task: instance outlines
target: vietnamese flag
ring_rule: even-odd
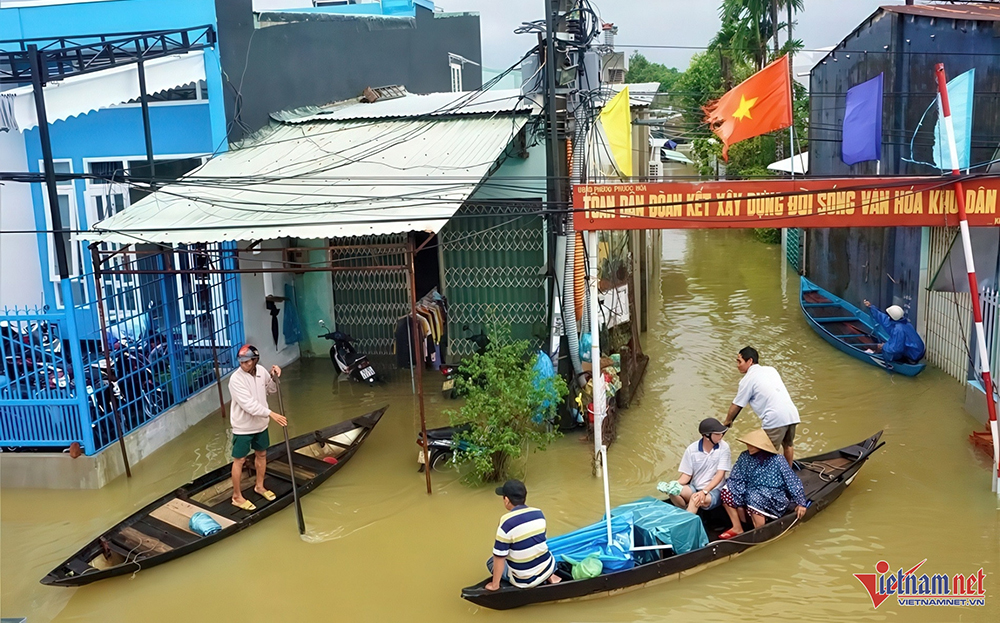
[[[747,139],[792,125],[792,103],[788,55],[784,55],[725,94],[713,104],[705,107],[706,121],[723,142],[723,158],[728,159],[728,146]]]

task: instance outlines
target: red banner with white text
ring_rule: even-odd
[[[957,226],[958,216],[953,180],[939,177],[907,178],[822,178],[614,184],[580,184],[572,188],[576,230],[629,230],[642,229],[800,227],[809,228],[916,226]],[[1000,177],[976,177],[963,180],[969,226],[1000,226],[997,206]]]

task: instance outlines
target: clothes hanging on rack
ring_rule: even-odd
[[[416,308],[418,337],[421,348],[417,359],[422,365],[436,369],[440,368],[443,353],[447,345],[447,301],[435,288],[417,302]],[[412,351],[411,315],[407,314],[397,320],[394,336],[397,365],[402,368],[408,368],[413,360]]]

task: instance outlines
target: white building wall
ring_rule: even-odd
[[[43,305],[43,295],[37,236],[33,234],[0,233],[0,310],[4,307]],[[0,232],[15,231],[33,231],[36,227],[29,184],[14,182],[0,182]],[[0,171],[17,172],[28,172],[24,139],[20,132],[0,132]]]
[[[275,303],[281,311],[278,317],[279,340],[276,348],[271,333],[271,315],[266,306],[266,298],[265,287],[273,287],[273,295],[284,297],[284,283],[292,283],[293,274],[289,273],[243,273],[240,277],[245,339],[247,343],[252,344],[257,347],[261,354],[261,364],[267,366],[274,364],[281,366],[300,358],[299,344],[285,344],[283,327],[286,306],[284,301]],[[260,253],[241,253],[240,269],[249,269],[281,266],[283,245],[278,241],[266,241],[260,245],[262,249]],[[240,248],[246,248],[248,242],[239,242]],[[265,279],[269,280],[271,285],[265,286]]]

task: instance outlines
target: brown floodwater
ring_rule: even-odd
[[[803,415],[796,446],[800,455],[845,446],[884,428],[886,444],[843,495],[825,511],[772,544],[684,579],[608,598],[496,613],[460,600],[460,588],[483,579],[501,504],[490,488],[470,489],[453,473],[435,475],[433,496],[425,495],[423,476],[416,471],[416,412],[408,378],[373,390],[333,380],[328,359],[307,360],[289,367],[283,379],[291,433],[298,434],[389,403],[389,412],[350,464],[302,501],[309,534],[299,538],[292,508],[211,547],[158,567],[76,589],[43,587],[37,580],[96,534],[167,491],[227,461],[227,426],[217,416],[207,419],[135,467],[132,480],[121,478],[99,491],[3,490],[0,498],[0,616],[27,616],[30,623],[49,621],[383,621],[650,621],[670,618],[674,621],[995,621],[1000,620],[1000,530],[987,457],[972,448],[966,438],[976,423],[962,411],[962,385],[932,367],[916,379],[891,376],[837,352],[810,331],[799,311],[797,275],[782,275],[780,248],[755,242],[745,232],[664,232],[662,259],[643,345],[651,359],[643,387],[632,408],[625,412],[609,460],[613,505],[654,493],[656,481],[673,479],[684,447],[695,439],[699,419],[724,415],[740,378],[732,359],[742,345],[756,345],[765,364],[777,366]],[[603,513],[602,483],[591,475],[589,448],[572,432],[544,452],[530,455],[525,467],[530,502],[545,511],[552,535],[597,521]],[[879,559],[904,570],[927,558],[922,571],[951,574],[986,571],[986,607],[903,607],[889,599],[877,611],[853,573],[872,572]],[[429,423],[444,425],[442,410],[457,404],[439,399],[440,378],[427,374]],[[736,423],[737,433],[756,425],[755,415],[746,412]]]

